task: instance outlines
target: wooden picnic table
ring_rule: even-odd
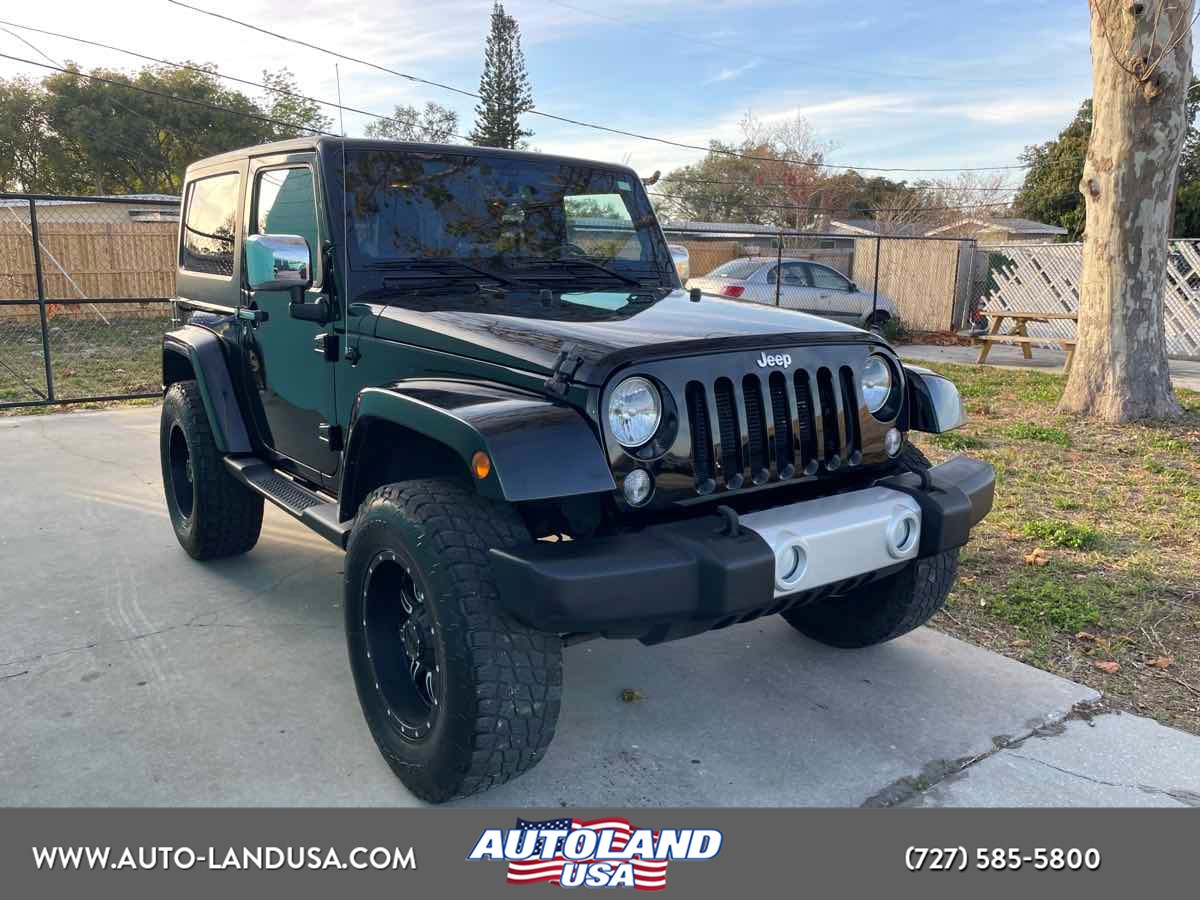
[[[1006,343],[1020,345],[1025,359],[1032,359],[1032,343],[1056,343],[1068,353],[1064,367],[1064,375],[1070,372],[1076,342],[1074,338],[1028,336],[1027,323],[1034,322],[1069,321],[1077,323],[1078,314],[1068,313],[984,309],[982,313],[990,319],[990,331],[986,334],[973,336],[973,341],[981,346],[977,364],[984,364],[994,343]],[[1011,319],[1013,323],[1012,331],[1001,333],[1004,322]]]

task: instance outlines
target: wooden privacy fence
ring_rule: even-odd
[[[976,269],[982,273],[979,290],[983,309],[1077,314],[1082,263],[1082,243],[995,245],[978,251]],[[1164,316],[1168,356],[1175,358],[1200,360],[1200,241],[1180,239],[1170,241],[1164,298]],[[1074,324],[1067,319],[1028,324],[1030,336],[1063,339],[1074,338]]]
[[[169,222],[134,222],[118,224],[51,221],[39,223],[44,288],[48,304],[55,300],[165,298],[174,295],[176,226]],[[0,300],[37,300],[36,273],[31,236],[26,222],[0,220]],[[37,317],[35,306],[0,306],[0,317]],[[55,308],[54,315],[91,315],[86,303]],[[122,307],[109,305],[105,312],[119,313]]]
[[[974,244],[970,241],[883,238],[878,240],[878,291],[896,304],[899,318],[910,330],[930,332],[953,329],[960,322],[970,289]],[[862,290],[871,292],[875,275],[877,238],[855,238],[852,276]]]

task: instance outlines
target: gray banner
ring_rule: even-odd
[[[902,889],[933,897],[1040,895],[1067,890],[1093,897],[1134,896],[1154,885],[1186,885],[1194,882],[1196,818],[1189,810],[717,810],[713,809],[579,810],[212,810],[0,810],[0,867],[7,895],[15,897],[120,892],[123,897],[186,898],[287,891],[291,897],[321,897],[367,890],[402,896],[413,889],[460,897],[467,891],[552,895],[563,888],[544,884],[507,885],[505,862],[466,860],[485,828],[512,829],[517,820],[588,819],[619,815],[640,829],[718,829],[724,835],[719,854],[708,860],[671,860],[664,892],[687,897],[835,895],[853,897]],[[307,860],[326,860],[332,848],[345,863],[356,847],[411,851],[416,868],[390,870],[213,868],[228,859],[228,851],[270,847],[296,855],[308,847]],[[106,868],[37,868],[34,855],[56,847],[110,848]],[[956,849],[940,858],[951,870],[929,870],[939,854],[925,854],[921,871],[910,870],[921,855],[911,847]],[[148,870],[118,867],[126,847],[131,861],[149,861],[154,851],[169,867]],[[1056,857],[1065,865],[1080,850],[1081,870],[1054,869]],[[979,870],[979,850],[1004,867]],[[1098,858],[1099,867],[1089,870],[1084,861]]]

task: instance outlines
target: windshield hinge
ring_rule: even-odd
[[[565,344],[561,349],[557,359],[545,384],[546,390],[555,395],[561,397],[565,396],[572,378],[584,362],[583,358],[577,351],[576,344]]]

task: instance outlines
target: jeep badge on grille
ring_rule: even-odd
[[[759,359],[756,361],[759,368],[776,367],[787,368],[791,366],[792,360],[791,356],[788,354],[769,355],[762,351]]]

